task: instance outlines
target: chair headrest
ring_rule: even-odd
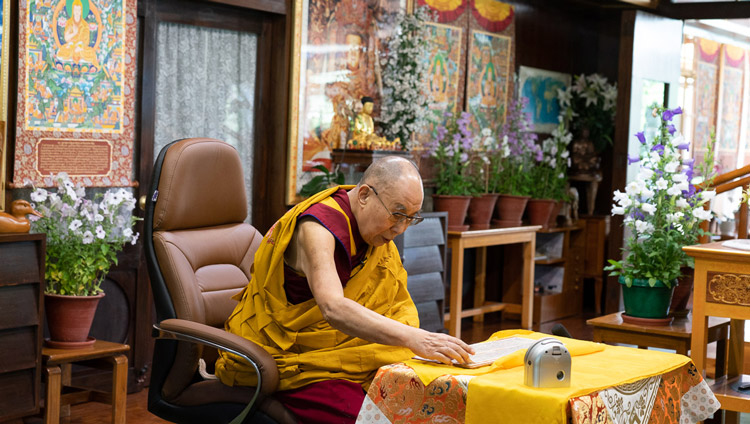
[[[161,173],[158,184],[158,196],[154,208],[153,231],[166,231],[204,227],[243,222],[247,215],[247,204],[241,160],[235,148],[222,141],[206,138],[189,138],[170,144],[161,165]]]

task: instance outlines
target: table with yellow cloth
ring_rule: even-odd
[[[381,367],[369,389],[356,423],[542,423],[546,424],[571,422],[575,424],[602,423],[695,423],[710,417],[721,406],[688,357],[672,353],[608,345],[559,337],[555,337],[565,344],[572,357],[570,388],[540,389],[524,385],[523,349],[498,360],[490,366],[473,369],[466,369],[414,360]],[[551,336],[526,330],[506,330],[495,333],[489,340],[495,340],[507,337],[521,337],[535,340]]]

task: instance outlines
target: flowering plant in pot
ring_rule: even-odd
[[[564,90],[560,90],[558,94],[562,118],[572,133],[574,141],[571,148],[573,154],[572,169],[573,173],[582,174],[589,174],[598,170],[599,166],[599,154],[608,146],[612,144],[612,138],[614,130],[614,121],[616,110],[617,88],[616,83],[609,84],[607,78],[597,74],[585,75],[581,74],[575,77],[574,84]]]
[[[433,198],[435,211],[449,211],[448,224],[449,229],[453,231],[462,231],[468,229],[468,226],[463,224],[471,197],[471,195],[477,194],[476,186],[472,182],[469,158],[474,146],[474,136],[469,126],[471,116],[468,112],[463,112],[457,117],[450,113],[446,113],[447,123],[437,128],[435,138],[429,142],[426,146],[431,157],[435,158],[436,174],[436,192]]]
[[[572,136],[566,129],[565,125],[562,121],[553,131],[550,137],[544,140],[541,145],[535,145],[532,151],[534,161],[529,173],[530,182],[529,187],[529,193],[532,197],[529,206],[529,217],[531,225],[541,225],[546,228],[550,225],[550,221],[557,216],[563,201],[567,199],[567,171],[570,161],[568,146],[571,142]]]
[[[41,217],[32,217],[32,232],[46,233],[47,239],[45,265],[45,277],[47,284],[45,294],[45,305],[52,344],[61,347],[75,347],[93,343],[93,339],[87,338],[96,307],[103,294],[101,285],[112,264],[117,264],[117,255],[125,243],[135,244],[139,234],[133,232],[133,225],[139,219],[131,214],[136,202],[130,192],[124,189],[113,189],[95,195],[93,200],[86,199],[85,187],[74,185],[65,172],[50,179],[58,187],[54,190],[36,189],[29,195]],[[71,299],[75,305],[72,318],[82,318],[85,310],[91,309],[83,323],[66,323],[68,316],[64,310]],[[77,334],[68,332],[76,329],[80,330]]]
[[[689,143],[680,135],[676,135],[676,129],[671,122],[674,116],[683,112],[679,107],[673,110],[657,107],[653,111],[654,117],[661,117],[661,126],[651,141],[642,132],[635,134],[641,144],[640,155],[628,157],[629,163],[639,163],[636,178],[626,186],[625,192],[615,191],[612,215],[624,215],[623,224],[629,234],[626,239],[622,261],[609,260],[610,265],[604,268],[612,275],[618,276],[623,288],[626,312],[625,317],[666,319],[672,294],[683,267],[691,265],[691,260],[682,250],[683,246],[695,244],[703,233],[699,226],[702,221],[711,219],[712,212],[703,208],[704,204],[714,197],[715,191],[696,189],[696,184],[702,184],[713,177],[712,154],[707,154],[701,167],[702,175],[695,175],[694,159],[684,159],[683,154],[689,147]],[[643,295],[644,299],[632,297]]]
[[[529,115],[523,112],[524,108],[529,101],[526,97],[509,101],[506,117],[506,121],[499,136],[499,146],[490,155],[490,190],[500,194],[496,208],[494,224],[501,226],[519,226],[528,200],[531,177],[529,171],[533,162],[532,154],[538,149],[536,143],[537,135],[532,132]]]
[[[478,135],[473,142],[468,158],[469,162],[468,176],[472,189],[473,195],[470,201],[468,212],[468,220],[472,230],[486,229],[490,228],[490,221],[499,195],[490,184],[491,176],[491,163],[490,158],[497,149],[497,139],[489,128],[484,128]]]

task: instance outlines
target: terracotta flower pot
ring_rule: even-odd
[[[448,212],[448,231],[465,231],[470,227],[464,223],[471,198],[471,196],[439,195],[434,194],[433,197],[433,209],[436,211],[444,211]]]
[[[556,228],[557,226],[557,218],[561,210],[563,205],[563,201],[555,201],[547,224],[548,228]]]
[[[551,214],[555,204],[555,201],[550,199],[530,199],[528,202],[527,207],[530,225],[541,225],[544,229],[548,229]]]
[[[82,348],[92,345],[96,339],[88,336],[99,301],[104,297],[104,293],[94,296],[69,296],[49,294],[44,294],[45,305],[45,312],[51,340],[44,341],[48,346],[58,348]]]
[[[471,230],[489,229],[490,225],[490,220],[492,216],[498,196],[499,194],[487,193],[480,196],[471,198],[468,210],[468,218]]]
[[[518,196],[505,194],[501,194],[498,199],[495,209],[494,221],[521,222],[523,215],[530,197],[528,196]]]

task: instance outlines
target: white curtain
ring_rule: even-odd
[[[243,164],[248,202],[248,217],[252,216],[252,182],[254,139],[254,110],[257,46],[257,34],[162,22],[158,25],[157,46],[156,111],[154,157],[167,144],[178,139],[194,137],[210,137],[225,141],[237,148]]]

